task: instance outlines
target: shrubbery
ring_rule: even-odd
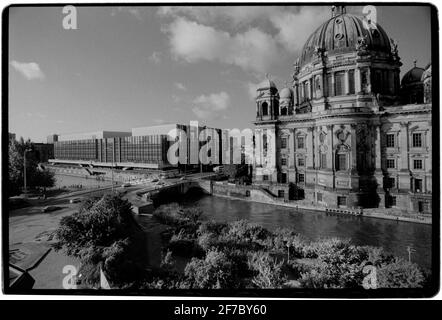
[[[208,289],[234,288],[235,286],[234,276],[232,272],[232,264],[228,259],[225,253],[215,250],[208,250],[204,259],[193,258],[187,265],[184,273],[188,281],[191,285],[191,288]]]
[[[120,195],[110,194],[98,199],[93,199],[83,204],[79,211],[70,216],[62,217],[59,228],[55,232],[57,242],[54,246],[56,250],[62,250],[68,255],[80,259],[82,266],[81,274],[85,282],[90,285],[96,285],[99,281],[99,269],[102,268],[111,283],[118,287],[137,280],[143,273],[143,268],[146,256],[145,237],[133,219],[131,211],[131,204],[126,200],[121,199]]]
[[[373,265],[378,269],[379,287],[418,287],[423,285],[425,277],[418,266],[401,262],[379,248],[367,246],[354,246],[349,239],[332,238],[309,241],[290,228],[281,228],[271,232],[260,226],[244,220],[227,223],[192,220],[193,224],[198,226],[195,232],[189,232],[188,228],[184,230],[181,217],[183,213],[173,213],[168,215],[174,217],[176,230],[169,243],[169,248],[176,254],[192,257],[185,270],[184,276],[179,283],[180,287],[205,288],[282,288],[288,280],[288,274],[296,279],[301,287],[310,288],[361,288],[365,275],[362,271],[366,265]]]
[[[99,281],[99,268],[103,269],[111,282],[121,288],[188,289],[280,288],[291,285],[307,288],[361,288],[366,275],[363,271],[365,266],[370,265],[376,267],[376,285],[381,288],[419,288],[425,286],[426,277],[417,265],[396,258],[384,252],[381,248],[352,245],[351,240],[334,238],[310,241],[288,228],[281,228],[271,232],[260,226],[243,220],[228,223],[211,221],[202,221],[201,211],[191,208],[183,208],[176,204],[162,206],[155,211],[154,217],[168,226],[171,233],[165,240],[167,244],[163,249],[164,254],[160,267],[150,269],[146,273],[146,266],[141,259],[146,250],[144,238],[133,221],[130,211],[130,204],[117,196],[113,195],[86,202],[77,214],[62,219],[60,226],[56,233],[58,238],[57,249],[63,248],[66,253],[82,260],[82,271],[87,282],[93,285]],[[182,264],[178,267],[176,256]],[[289,284],[288,280],[296,280]]]

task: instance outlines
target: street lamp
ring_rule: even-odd
[[[26,154],[27,152],[31,152],[33,150],[29,149],[25,149],[24,152],[24,193],[27,193],[27,182],[26,165]]]
[[[288,241],[286,245],[287,247],[287,251],[288,249],[287,254],[287,261],[289,264],[290,258],[290,244]]]

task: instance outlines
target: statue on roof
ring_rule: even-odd
[[[360,36],[357,41],[356,48],[359,51],[364,51],[368,49],[367,36],[368,35],[363,35],[365,36]]]
[[[399,59],[398,50],[398,45],[396,41],[392,38],[390,38],[391,53],[394,59],[397,60]]]

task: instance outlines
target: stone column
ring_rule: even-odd
[[[367,93],[371,93],[372,92],[371,81],[371,72],[370,68],[367,68]]]
[[[432,172],[432,122],[430,119],[428,122],[428,130],[425,138],[425,142],[426,144],[429,156],[427,159],[427,162],[425,167],[427,172]]]
[[[315,151],[315,155],[314,168],[319,169],[320,167],[320,157],[319,144],[320,146],[319,136],[321,129],[321,127],[316,127],[315,142],[316,149]]]
[[[350,168],[349,168],[352,174],[358,173],[357,172],[357,142],[356,129],[357,125],[354,123],[353,122],[350,126],[351,142],[351,153]]]
[[[298,89],[299,91],[299,87],[298,83],[295,83],[293,87],[294,91],[294,101],[293,101],[295,109],[294,112],[295,114],[296,106],[298,106],[299,102],[299,94]]]
[[[331,96],[335,96],[335,73],[333,72],[331,72]]]
[[[344,76],[344,84],[345,82],[344,94],[347,95],[349,94],[349,74],[348,70],[346,70]]]
[[[306,146],[307,152],[307,169],[313,169],[314,167],[314,151],[315,153],[314,146],[314,127],[309,127],[308,129],[307,142]]]
[[[328,147],[327,154],[327,169],[334,171],[335,167],[334,166],[334,159],[333,154],[334,150],[333,145],[333,125],[327,125],[327,149]]]
[[[287,152],[289,156],[289,168],[294,168],[295,166],[295,155],[294,150],[295,140],[294,142],[295,129],[289,129],[289,134],[288,141]]]
[[[400,166],[401,171],[408,171],[409,169],[409,157],[408,152],[409,147],[408,126],[408,122],[401,122],[400,125],[401,126],[399,144],[400,142],[400,150],[401,168]]]
[[[357,68],[355,70],[355,92],[358,94],[362,91],[361,86],[361,77],[360,70],[361,69]]]
[[[381,125],[379,124],[375,126],[376,133],[375,136],[375,170],[377,171],[381,171]]]

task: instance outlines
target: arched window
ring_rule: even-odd
[[[287,107],[282,107],[281,110],[281,115],[287,115]]]
[[[267,116],[268,114],[268,106],[267,102],[263,102],[265,103],[262,103],[262,114],[263,116]]]
[[[263,151],[266,152],[267,150],[268,145],[267,144],[267,135],[265,134],[264,133],[262,137],[263,141]]]
[[[345,72],[341,71],[335,73],[335,95],[338,96],[343,95],[345,90]]]
[[[347,154],[345,153],[337,153],[336,155],[336,159],[335,163],[336,171],[343,171],[347,170],[347,165],[348,167],[347,160]]]
[[[355,92],[355,83],[354,70],[349,70],[348,73],[348,93],[350,94],[354,94]]]

